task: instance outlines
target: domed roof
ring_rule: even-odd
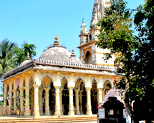
[[[32,61],[29,55],[29,53],[28,51],[26,58],[20,65],[21,66],[23,66]]]
[[[41,56],[40,55],[39,59],[48,60],[56,61],[69,62],[82,63],[82,61],[78,58],[75,56],[74,51],[73,49],[72,53],[68,51],[65,47],[59,45],[58,38],[57,36],[56,36],[53,46],[52,46],[45,50]]]

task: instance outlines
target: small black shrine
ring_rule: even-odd
[[[109,97],[108,100],[109,101],[107,101],[102,105],[105,115],[105,117],[101,119],[99,119],[99,123],[126,123],[126,119],[123,118],[123,111],[124,107],[123,103],[116,99],[118,98],[115,97]]]
[[[98,119],[99,123],[126,123],[126,114],[124,104],[123,98],[123,94],[124,90],[115,89],[115,87],[112,89],[110,89],[103,99],[98,106]]]

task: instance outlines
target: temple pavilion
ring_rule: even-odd
[[[82,22],[81,31],[79,36],[80,38],[80,46],[78,47],[80,51],[80,58],[76,57],[74,50],[72,52],[68,51],[65,47],[61,46],[57,36],[55,38],[53,45],[48,47],[42,54],[38,59],[31,59],[27,56],[26,60],[18,67],[4,74],[3,78],[4,90],[4,106],[6,113],[10,115],[18,113],[22,116],[34,116],[34,117],[54,115],[58,116],[63,115],[67,115],[71,116],[76,115],[90,115],[97,114],[97,106],[102,100],[106,93],[113,87],[113,83],[116,76],[116,74],[112,71],[116,71],[116,67],[114,65],[114,59],[118,56],[115,54],[108,60],[105,61],[103,60],[105,52],[106,54],[110,50],[98,48],[95,44],[98,40],[96,35],[100,33],[100,28],[95,24],[104,16],[104,8],[110,5],[109,0],[95,0],[93,9],[91,25],[88,33],[86,27],[84,20]]]

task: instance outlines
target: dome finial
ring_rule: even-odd
[[[59,45],[58,36],[56,36],[55,39],[53,46],[56,46],[54,47],[59,46],[61,45]]]
[[[55,40],[58,40],[58,36],[56,34]]]
[[[74,49],[72,49],[72,52],[71,57],[75,57],[76,55],[74,51]]]

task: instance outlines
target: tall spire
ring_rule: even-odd
[[[104,15],[104,7],[108,7],[110,2],[110,0],[95,0],[93,8],[92,16],[91,25],[90,23],[92,29],[94,27],[95,28],[97,23]]]

